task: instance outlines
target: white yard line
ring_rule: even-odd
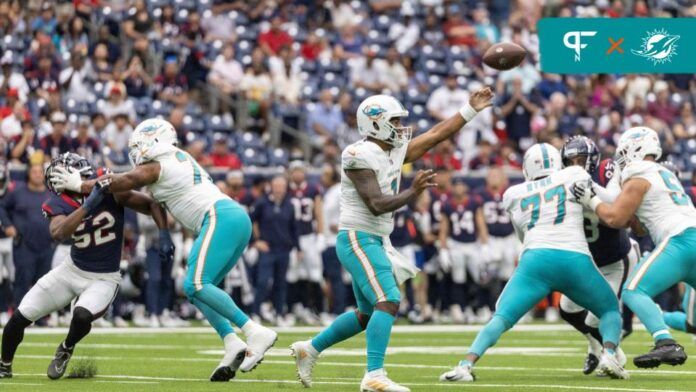
[[[129,384],[160,384],[160,382],[154,381],[129,381],[109,380],[97,380],[94,382],[99,383],[108,383]]]

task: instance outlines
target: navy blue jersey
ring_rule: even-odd
[[[413,213],[407,206],[396,211],[394,217],[394,229],[390,235],[391,244],[395,247],[401,247],[413,244],[415,242],[417,234]]]
[[[475,216],[477,209],[481,207],[481,203],[478,197],[474,196],[466,198],[463,202],[457,202],[451,200],[443,205],[442,213],[449,222],[449,237],[459,242],[466,243],[476,242],[477,236],[477,231],[476,227]]]
[[[431,200],[430,210],[431,218],[431,225],[432,233],[436,235],[439,231],[440,222],[441,218],[441,212],[444,205],[450,198],[449,192],[442,192],[436,189],[432,189],[430,192]]]
[[[106,273],[119,271],[123,242],[124,208],[116,202],[112,194],[107,194],[99,205],[91,215],[85,217],[72,236],[71,257],[75,265],[83,271],[102,273]],[[43,214],[48,218],[60,215],[68,215],[80,207],[80,203],[65,194],[54,195],[42,205]]]
[[[512,234],[514,231],[509,215],[505,211],[502,201],[502,196],[503,192],[497,193],[492,192],[489,190],[484,188],[475,193],[480,198],[482,205],[482,210],[489,234],[494,237],[506,237]]]
[[[586,211],[584,215],[584,225],[585,233],[593,259],[596,265],[600,267],[613,263],[622,259],[629,253],[631,246],[628,235],[625,229],[616,229],[606,226],[600,222],[598,217],[593,213]],[[593,175],[593,180],[602,186],[607,186],[612,177],[615,173],[614,164],[611,159],[604,159],[600,164],[598,168]]]
[[[275,202],[269,194],[259,199],[252,209],[250,214],[252,221],[258,225],[259,231],[259,235],[258,239],[267,242],[272,250],[278,252],[289,252],[294,248],[299,249],[299,243],[297,225],[297,221],[295,218],[295,211],[288,195],[279,203]]]
[[[289,195],[291,196],[290,202],[291,201],[295,210],[295,218],[297,222],[298,235],[302,236],[315,232],[313,224],[316,218],[315,215],[315,198],[321,194],[320,190],[318,186],[305,183],[298,185],[291,183]]]

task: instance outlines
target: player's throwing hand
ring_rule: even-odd
[[[416,174],[412,184],[411,183],[411,188],[418,194],[422,193],[425,189],[437,186],[434,180],[436,173],[429,169],[430,170],[419,170]]]
[[[472,94],[470,98],[469,103],[473,109],[474,109],[478,112],[490,106],[494,103],[492,101],[494,94],[490,87],[483,87]]]

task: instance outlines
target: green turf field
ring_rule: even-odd
[[[279,341],[263,363],[250,374],[238,373],[237,378],[229,383],[220,384],[207,382],[208,377],[221,356],[221,342],[210,328],[156,331],[145,329],[95,329],[77,348],[73,361],[83,358],[92,358],[98,366],[98,375],[91,379],[64,379],[57,381],[48,380],[45,373],[55,348],[64,336],[64,330],[60,331],[33,328],[28,330],[14,364],[15,378],[0,381],[0,391],[253,391],[304,390],[295,378],[294,364],[287,348],[292,341],[310,337],[311,329],[291,329],[281,332]],[[584,339],[564,326],[552,325],[524,325],[506,334],[495,348],[477,365],[478,382],[471,384],[444,384],[437,381],[439,375],[458,361],[475,334],[476,327],[396,327],[387,358],[387,369],[394,380],[410,387],[414,391],[478,390],[485,391],[553,391],[563,390],[612,391],[696,391],[696,359],[679,368],[666,367],[653,371],[636,370],[630,361],[633,355],[649,350],[650,341],[644,330],[635,333],[622,345],[629,357],[630,380],[610,380],[584,375],[580,372],[586,347]],[[364,367],[364,336],[359,336],[325,353],[315,369],[314,391],[358,391]],[[696,352],[696,348],[690,337],[680,333],[676,336],[685,346],[687,352]]]

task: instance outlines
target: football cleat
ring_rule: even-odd
[[[297,371],[297,377],[305,388],[310,388],[312,385],[312,371],[318,358],[318,353],[311,347],[311,341],[300,341],[292,344],[290,347],[293,356],[295,360]]]
[[[210,382],[225,382],[233,379],[236,375],[236,373],[245,357],[246,353],[247,345],[238,337],[233,332],[224,337],[225,355],[210,377]]]
[[[50,379],[55,380],[61,378],[64,374],[67,368],[70,359],[73,353],[74,347],[69,349],[64,347],[64,343],[60,343],[58,347],[55,354],[54,358],[49,365],[47,371],[47,375]]]
[[[12,373],[12,364],[5,364],[0,361],[0,379],[5,378],[12,378],[13,374]]]
[[[662,364],[668,364],[673,366],[682,364],[686,361],[687,357],[683,347],[677,343],[672,339],[660,339],[655,345],[651,351],[645,354],[635,357],[633,361],[635,366],[642,368],[652,368],[657,367]]]
[[[264,359],[264,354],[274,345],[277,340],[278,336],[276,332],[268,328],[259,325],[253,332],[247,335],[247,345],[246,356],[239,368],[243,372],[249,372],[256,368]]]
[[[387,373],[382,369],[367,372],[363,378],[360,386],[361,392],[410,392],[409,388],[400,385],[394,382],[387,377]]]
[[[610,377],[613,379],[628,379],[629,375],[627,371],[622,367],[616,354],[610,354],[605,350],[602,354],[598,366],[598,372],[601,371],[605,375]]]
[[[590,353],[589,352],[585,360],[583,370],[583,374],[588,375],[590,374],[596,369],[599,364],[599,359],[594,354]]]
[[[452,370],[442,374],[439,379],[440,381],[447,382],[473,382],[476,378],[472,371],[471,365],[464,365],[460,364]]]

